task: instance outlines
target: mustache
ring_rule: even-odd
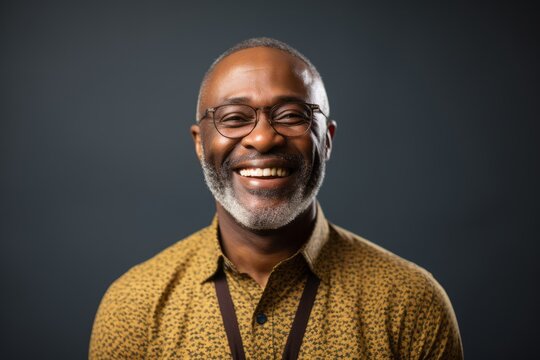
[[[304,166],[304,160],[302,156],[298,154],[294,154],[278,152],[273,152],[262,155],[259,153],[252,153],[236,157],[229,156],[225,160],[222,165],[222,171],[226,172],[230,172],[232,168],[236,167],[241,163],[245,161],[256,160],[277,160],[277,159],[285,161],[295,168],[299,168]]]

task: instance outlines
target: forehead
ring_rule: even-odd
[[[307,101],[311,99],[315,80],[311,72],[305,63],[299,59],[281,50],[263,47],[257,47],[239,51],[227,56],[217,64],[207,81],[205,94],[203,101],[209,106],[216,106],[232,98],[244,98],[254,105],[269,105],[278,97],[295,97]]]

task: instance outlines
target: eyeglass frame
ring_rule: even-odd
[[[286,104],[299,104],[306,105],[311,109],[311,114],[309,124],[304,133],[297,135],[290,136],[282,134],[276,130],[270,116],[266,119],[274,131],[278,134],[284,137],[297,137],[305,135],[311,128],[314,118],[314,113],[317,112],[323,115],[328,123],[329,120],[326,114],[320,109],[321,105],[297,101],[287,101],[278,103],[272,106],[259,107],[255,108],[247,104],[223,104],[215,107],[207,108],[204,115],[197,121],[198,125],[202,120],[208,118],[208,113],[212,113],[212,121],[217,132],[222,136],[231,139],[241,139],[251,134],[251,133],[256,127],[259,121],[259,110],[263,111],[265,110],[271,113],[277,108]],[[227,136],[221,133],[216,123],[215,114],[216,110],[223,107],[232,105],[240,105],[250,107],[255,113],[255,122],[252,129],[249,132],[242,136],[234,137]]]

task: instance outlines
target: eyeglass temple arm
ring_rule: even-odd
[[[327,124],[331,121],[328,117],[321,109],[319,105],[315,104],[309,104],[313,112],[317,111],[318,112],[322,114],[326,119],[327,120]]]
[[[206,109],[204,114],[201,118],[197,120],[197,124],[201,122],[203,120],[209,116],[207,115],[211,112],[214,112],[215,110],[215,108],[210,108]]]

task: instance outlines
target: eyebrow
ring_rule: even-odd
[[[250,102],[250,98],[246,97],[232,97],[234,98],[229,98],[224,100],[221,104],[222,105],[233,104],[249,104]],[[275,98],[275,102],[273,103],[292,102],[307,102],[303,98],[295,96],[279,96]]]

